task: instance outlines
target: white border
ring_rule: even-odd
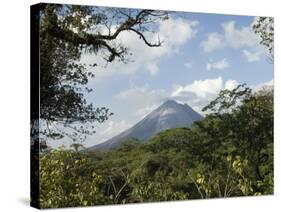
[[[29,102],[29,87],[30,83],[29,74],[29,5],[37,3],[40,1],[29,0],[21,1],[11,0],[2,2],[0,12],[1,30],[0,34],[1,48],[0,88],[1,94],[0,115],[1,143],[0,162],[1,166],[0,179],[0,211],[30,211],[35,210],[28,206],[29,190]],[[196,12],[201,12],[242,15],[275,16],[275,165],[275,195],[262,197],[232,198],[223,200],[183,201],[164,203],[140,204],[121,206],[104,206],[74,209],[67,209],[67,211],[111,211],[121,212],[142,211],[224,211],[230,212],[233,211],[277,211],[281,201],[280,176],[280,153],[281,149],[280,144],[280,117],[280,98],[281,92],[280,77],[280,44],[281,46],[280,33],[281,26],[280,17],[280,6],[277,0],[133,0],[92,0],[86,1],[78,0],[49,1],[47,2],[80,4],[123,7],[144,8]]]

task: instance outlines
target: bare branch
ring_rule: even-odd
[[[162,46],[160,45],[164,42],[161,42],[158,38],[158,42],[154,44],[151,43],[147,41],[147,40],[143,34],[143,33],[140,32],[134,29],[130,28],[129,30],[134,32],[138,35],[140,36],[140,37],[144,42],[147,46],[152,47],[157,47]]]

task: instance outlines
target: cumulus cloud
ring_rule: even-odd
[[[240,84],[235,80],[228,80],[225,82],[224,89],[232,90],[238,86]]]
[[[203,98],[207,96],[208,94],[212,93],[216,93],[222,88],[222,84],[223,82],[222,77],[217,77],[219,78],[212,79],[200,80],[196,80],[191,83],[184,86],[180,85],[176,86],[176,88],[172,93],[172,97],[186,96],[190,93],[192,93],[199,97]]]
[[[223,32],[222,33],[214,32],[208,34],[207,39],[201,42],[201,47],[203,48],[204,52],[210,52],[216,49],[221,48],[227,47],[232,48],[253,47],[257,45],[259,41],[259,39],[257,35],[252,31],[251,26],[244,26],[240,28],[236,27],[236,23],[234,21],[230,21],[223,24],[222,23],[222,28]]]
[[[245,49],[242,52],[246,58],[248,62],[252,62],[257,61],[265,54],[265,50],[259,45],[260,38],[252,31],[252,26],[256,19],[255,17],[251,25],[247,26],[237,27],[235,21],[231,21],[221,24],[222,29],[222,33],[216,32],[212,32],[208,34],[206,40],[203,40],[200,44],[204,52],[211,52],[217,49],[226,48],[234,48],[236,49],[241,48]]]
[[[221,76],[216,78],[201,80],[196,80],[189,84],[185,85],[179,85],[175,86],[175,87],[171,94],[171,97],[181,102],[187,103],[188,104],[192,107],[198,112],[202,113],[201,109],[217,96],[221,89],[231,89],[235,88],[238,84],[239,83],[235,80],[228,80],[224,81]]]
[[[206,68],[208,70],[217,69],[221,70],[229,67],[229,61],[228,63],[227,59],[223,58],[225,59],[223,59],[219,61],[211,62],[207,63]]]
[[[261,47],[260,48],[256,48],[251,50],[244,49],[243,52],[243,54],[246,58],[248,62],[255,62],[260,60],[262,56],[266,54],[265,49]]]
[[[240,28],[236,28],[235,23],[233,20],[222,25],[223,28],[225,41],[226,45],[233,48],[250,47],[256,46],[259,41],[259,39],[257,35],[255,34],[251,28],[251,26],[244,26]]]
[[[168,48],[169,51],[173,50],[171,48],[174,47],[179,47],[184,44],[193,37],[194,37],[197,32],[196,28],[199,24],[199,22],[195,21],[189,21],[185,19],[179,18],[173,19],[175,18],[171,18],[167,20],[160,23],[159,30],[159,34],[160,38],[163,38],[164,42],[165,44],[166,42],[166,47],[164,48]]]
[[[201,44],[200,44],[204,51],[205,52],[210,52],[216,49],[222,48],[224,46],[223,39],[224,39],[223,35],[220,34],[216,32],[211,32],[213,33],[209,33],[207,37],[207,40],[202,41]]]

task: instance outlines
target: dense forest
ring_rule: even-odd
[[[124,141],[123,145],[117,149],[106,151],[79,151],[75,145],[73,150],[55,149],[41,154],[40,163],[40,206],[43,208],[99,205],[177,200],[231,197],[235,196],[264,195],[273,194],[273,90],[270,86],[256,92],[240,84],[235,90],[222,90],[217,98],[203,109],[210,112],[203,120],[194,123],[191,127],[170,129],[160,133],[145,143],[141,143],[137,140]]]

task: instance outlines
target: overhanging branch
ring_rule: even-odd
[[[158,39],[156,43],[149,42],[143,33],[142,30],[138,30],[133,27],[138,26],[140,29],[144,25],[151,22],[151,18],[154,17],[158,18],[166,15],[166,13],[156,13],[152,10],[142,10],[133,17],[128,14],[120,13],[126,16],[126,20],[117,28],[113,34],[109,32],[107,35],[103,34],[93,34],[84,32],[80,34],[81,33],[76,33],[69,29],[62,29],[58,24],[54,25],[51,25],[49,29],[49,33],[53,36],[65,41],[72,43],[76,45],[84,45],[88,47],[92,47],[97,50],[101,48],[105,49],[109,52],[109,56],[105,59],[109,62],[111,62],[117,57],[122,58],[122,56],[125,52],[125,48],[117,48],[113,46],[108,42],[117,38],[121,32],[127,31],[131,31],[137,34],[144,42],[147,46],[152,47],[157,47],[161,46],[162,42]]]

